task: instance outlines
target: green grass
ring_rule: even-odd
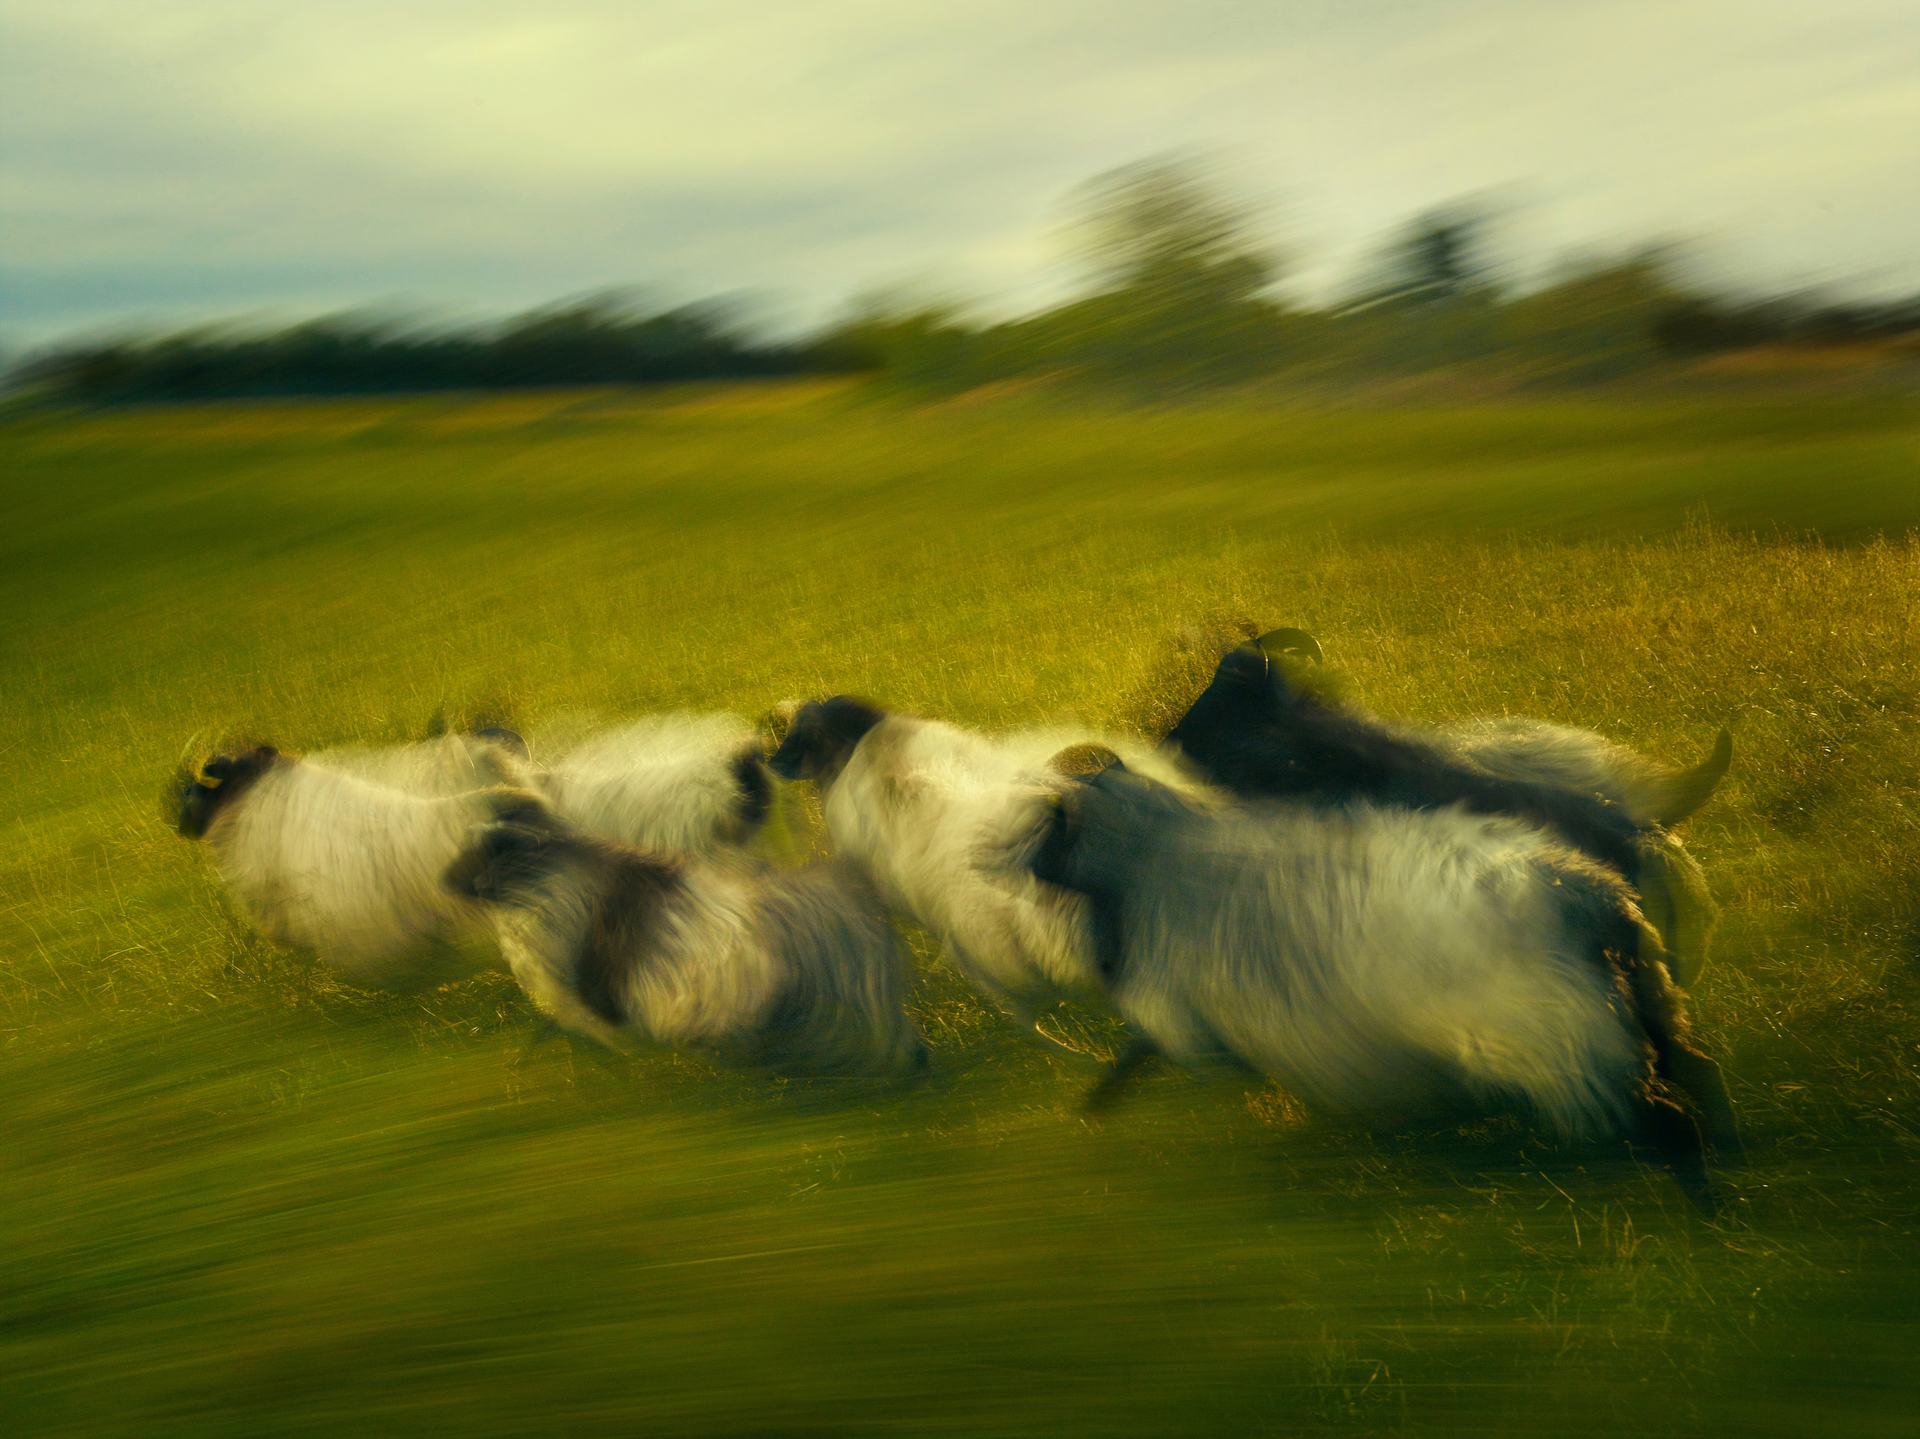
[[[1,429],[0,729],[0,1102],[10,1121],[0,1180],[0,1410],[14,1432],[81,1435],[436,1434],[1909,1434],[1920,1407],[1920,741],[1919,417],[1897,402],[1542,403],[1441,411],[1066,413],[1014,402],[891,410],[829,386],[195,408],[16,419]],[[1714,959],[1693,992],[1702,1038],[1726,1062],[1753,1151],[1723,1220],[1694,1218],[1669,1182],[1602,1149],[1563,1153],[1509,1120],[1445,1132],[1362,1132],[1240,1083],[1161,1076],[1102,1128],[1074,1112],[1087,1076],[1028,1049],[925,952],[916,1004],[940,1063],[924,1086],[778,1082],[664,1054],[629,1061],[552,1039],[509,983],[492,975],[421,997],[368,995],[251,938],[228,915],[202,853],[163,825],[159,786],[194,735],[245,730],[294,750],[419,737],[436,714],[507,708],[527,724],[691,706],[758,715],[779,698],[848,689],[979,726],[1127,718],[1184,624],[1229,616],[1312,627],[1365,702],[1394,716],[1523,712],[1592,727],[1674,761],[1699,757],[1722,722],[1736,730],[1737,770],[1687,832],[1725,907]]]

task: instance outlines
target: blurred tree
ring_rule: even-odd
[[[1376,256],[1358,307],[1391,302],[1442,302],[1493,288],[1493,271],[1488,256],[1488,233],[1497,215],[1485,201],[1465,199],[1421,213],[1401,228]]]
[[[1221,192],[1196,159],[1161,156],[1106,172],[1084,185],[1076,198],[1080,212],[1072,228],[1076,251],[1094,272],[1098,290],[1156,298],[1164,303],[1227,302],[1247,299],[1279,278],[1278,259],[1254,237],[1254,208]]]
[[[810,368],[831,372],[876,374],[884,387],[924,398],[958,394],[1022,368],[1019,356],[1007,353],[1004,337],[1007,327],[984,327],[968,319],[963,306],[956,301],[900,289],[879,289],[855,297],[843,314],[810,342],[804,352]]]
[[[1193,158],[1161,157],[1109,171],[1086,184],[1074,198],[1078,213],[1069,230],[1075,252],[1091,272],[1094,292],[1085,299],[1030,322],[1030,339],[1046,357],[1066,362],[1084,376],[1153,396],[1241,380],[1274,366],[1284,338],[1283,311],[1260,294],[1281,275],[1280,255],[1257,234],[1255,207],[1233,197]]]
[[[1337,310],[1331,339],[1340,362],[1362,370],[1404,373],[1438,369],[1484,358],[1502,346],[1497,313],[1501,298],[1490,259],[1488,234],[1497,213],[1487,201],[1468,198],[1423,212],[1398,229],[1367,263],[1358,297]]]
[[[1513,300],[1503,308],[1502,324],[1517,372],[1528,379],[1562,382],[1597,381],[1620,377],[1657,360],[1662,352],[1659,326],[1684,300],[1671,280],[1673,253],[1671,246],[1652,245],[1617,258],[1570,262],[1552,285]]]

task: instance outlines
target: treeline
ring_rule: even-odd
[[[1677,279],[1671,251],[1658,247],[1566,267],[1548,282],[1523,289],[1503,282],[1488,255],[1494,216],[1469,204],[1419,215],[1380,248],[1350,299],[1313,309],[1277,297],[1284,257],[1261,239],[1255,216],[1191,162],[1157,159],[1100,176],[1076,196],[1075,242],[1088,282],[1074,301],[1008,322],[978,322],[950,305],[868,302],[812,336],[782,343],[760,337],[717,300],[650,313],[625,291],[562,302],[495,325],[431,331],[349,313],[267,334],[205,329],[155,338],[57,346],[14,367],[7,381],[88,403],[741,379],[815,373],[864,373],[910,394],[953,394],[1000,381],[1034,378],[1142,400],[1163,400],[1264,379],[1337,381],[1458,369],[1495,373],[1517,383],[1580,384],[1626,377],[1671,360],[1766,344],[1827,345],[1920,336],[1920,296],[1892,304],[1835,306],[1787,296],[1746,303],[1694,292]]]
[[[623,293],[611,292],[540,309],[499,325],[440,330],[409,329],[402,322],[357,313],[327,317],[267,334],[204,329],[159,337],[57,347],[23,362],[9,377],[15,384],[43,386],[68,397],[108,403],[149,400],[407,392],[589,384],[637,384],[792,375],[812,363],[805,348],[759,342],[718,302],[648,314]]]
[[[1156,161],[1116,171],[1086,187],[1078,233],[1093,282],[1083,299],[1001,324],[972,323],[950,307],[875,307],[816,340],[817,351],[878,372],[905,388],[950,393],[1017,377],[1042,376],[1149,399],[1264,379],[1338,382],[1458,369],[1527,384],[1583,384],[1624,378],[1675,360],[1766,344],[1826,345],[1904,337],[1920,341],[1920,296],[1888,304],[1836,306],[1794,296],[1746,302],[1698,293],[1678,280],[1675,252],[1663,245],[1564,266],[1546,282],[1523,288],[1504,283],[1491,253],[1495,215],[1463,204],[1419,215],[1383,244],[1348,300],[1316,309],[1290,305],[1273,293],[1283,257],[1258,243],[1250,217],[1187,163]]]

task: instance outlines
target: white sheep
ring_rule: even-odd
[[[184,779],[179,790],[179,831],[207,842],[227,891],[263,938],[314,953],[361,984],[407,991],[442,983],[477,967],[456,947],[464,940],[485,935],[485,917],[473,901],[453,895],[439,882],[446,867],[466,844],[471,828],[539,803],[527,792],[496,786],[440,798],[423,798],[261,746],[237,756],[215,755]]]
[[[749,843],[766,818],[774,798],[758,735],[746,722],[731,714],[674,713],[646,717],[591,735],[532,771],[530,780],[569,824],[630,845],[694,853],[711,853]]]
[[[542,743],[542,763],[534,764],[525,741],[509,730],[491,729],[474,734],[449,734],[423,743],[376,749],[342,748],[309,755],[312,761],[425,797],[442,797],[500,782],[537,791],[570,823],[604,837],[639,846],[710,854],[749,843],[767,816],[774,795],[756,732],[743,720],[728,714],[673,713],[650,716],[586,734],[558,747]]]

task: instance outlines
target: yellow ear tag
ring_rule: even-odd
[[[217,789],[223,781],[223,777],[210,776],[206,774],[203,765],[195,774],[194,781],[196,785],[210,789]]]

